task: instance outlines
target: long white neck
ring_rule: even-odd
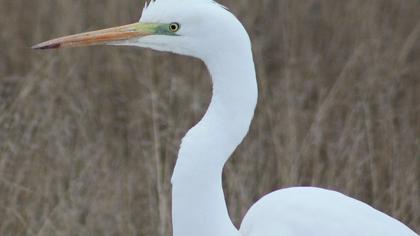
[[[212,77],[213,87],[213,96],[207,112],[200,122],[187,133],[182,142],[172,180],[173,187],[172,192],[173,236],[238,236],[239,232],[233,224],[229,216],[222,187],[222,170],[230,156],[248,132],[257,102],[258,92],[254,64],[250,46],[245,49],[237,50],[238,53],[224,53],[204,61],[208,68]]]

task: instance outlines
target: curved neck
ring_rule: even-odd
[[[173,188],[172,199],[174,236],[213,236],[217,235],[230,236],[238,236],[239,232],[232,223],[229,216],[222,187],[222,171],[225,163],[247,133],[253,117],[258,95],[254,64],[250,47],[246,50],[243,50],[239,53],[224,54],[205,61],[212,77],[213,87],[213,96],[209,108],[200,122],[187,133],[182,142],[172,180]]]

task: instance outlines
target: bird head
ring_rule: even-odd
[[[211,0],[156,0],[146,4],[139,22],[127,25],[89,32],[67,36],[47,41],[34,46],[33,49],[51,49],[97,45],[123,45],[143,47],[161,51],[166,51],[189,56],[197,57],[204,60],[209,56],[223,52],[235,50],[235,48],[242,49],[250,46],[250,41],[248,35],[240,22],[225,8]]]

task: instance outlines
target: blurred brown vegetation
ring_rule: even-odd
[[[122,0],[32,0],[0,0],[0,63],[0,236],[34,235],[171,235],[170,212],[170,179],[181,137],[204,113],[211,94],[209,78],[203,65],[198,60],[133,48],[102,47],[42,52],[29,50],[30,45],[57,36],[129,23],[138,20],[142,1]],[[264,194],[278,188],[301,185],[319,186],[337,190],[364,201],[404,222],[415,230],[420,231],[419,181],[420,141],[420,2],[416,0],[304,0],[225,0],[220,2],[226,5],[242,20],[252,37],[260,86],[259,106],[250,133],[225,168],[225,190],[232,218],[238,224],[250,205]]]

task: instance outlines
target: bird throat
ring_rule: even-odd
[[[227,56],[220,60],[205,61],[212,77],[213,91],[212,100],[206,113],[200,122],[187,133],[182,142],[172,180],[172,207],[174,236],[213,236],[217,235],[230,236],[238,236],[239,232],[233,224],[229,216],[222,186],[222,173],[224,165],[248,132],[255,110],[258,94],[254,65],[250,49],[245,55]]]

